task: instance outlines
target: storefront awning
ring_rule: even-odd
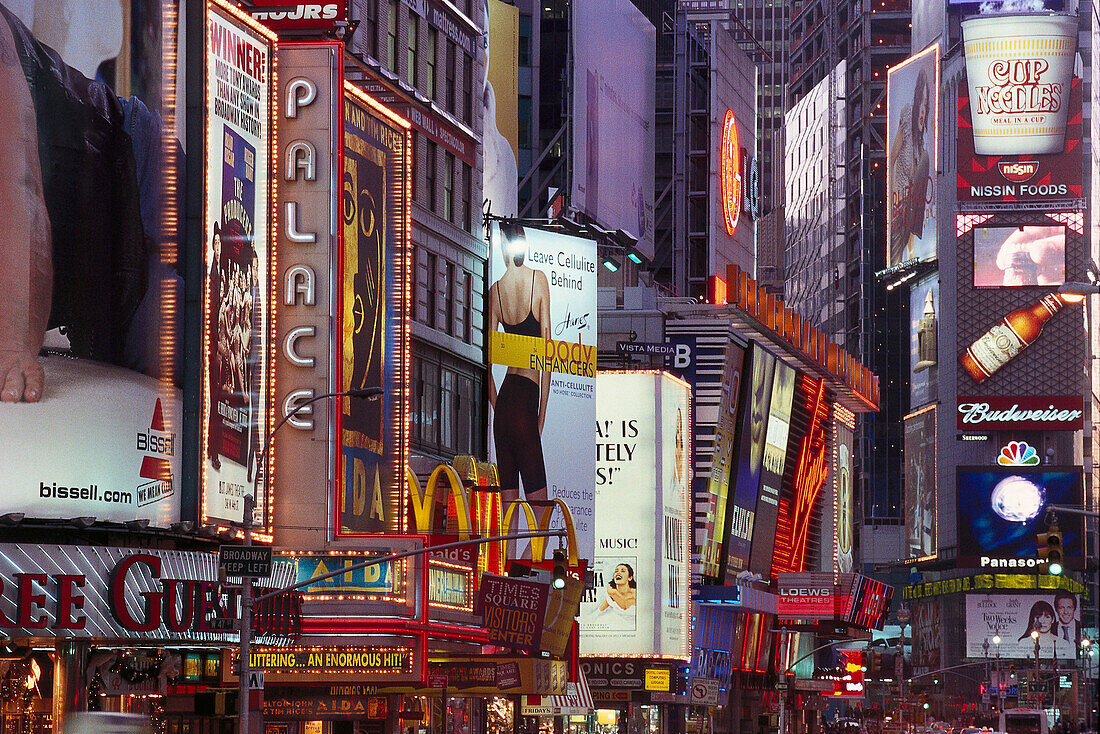
[[[579,716],[592,715],[594,711],[594,701],[587,680],[582,670],[578,669],[578,680],[566,684],[566,695],[541,696],[529,695],[522,697],[521,714],[525,716]]]

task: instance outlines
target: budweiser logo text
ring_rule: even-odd
[[[1072,409],[1058,409],[1053,404],[1044,409],[1028,410],[1022,410],[1016,403],[1009,409],[993,410],[989,403],[960,403],[958,407],[962,423],[971,424],[1010,422],[1030,422],[1034,421],[1053,422],[1067,422],[1079,420],[1083,415],[1083,411]]]

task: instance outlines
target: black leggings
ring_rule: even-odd
[[[521,476],[525,496],[530,498],[533,492],[542,492],[547,485],[543,452],[538,424],[540,388],[534,381],[518,375],[510,374],[505,376],[497,395],[493,421],[496,458],[502,489],[505,493],[519,490],[519,480]]]

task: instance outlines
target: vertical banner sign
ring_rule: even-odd
[[[733,490],[733,505],[737,507],[736,516],[750,542],[755,535],[757,526],[756,519],[763,456],[776,358],[758,346],[754,344],[751,348],[751,360],[745,368],[747,381],[741,402],[740,411],[742,432],[737,442],[736,482]],[[748,569],[750,558],[750,546],[740,538],[735,541],[731,533],[727,550],[726,568],[733,573]],[[776,515],[773,511],[771,529],[763,532],[774,532]]]
[[[581,655],[688,657],[687,627],[687,490],[690,467],[690,387],[676,378],[657,372],[617,372],[599,374],[596,457],[596,548],[593,560],[593,588],[587,590],[580,609]]]
[[[937,443],[937,410],[934,404],[906,417],[904,421],[904,441],[905,475],[904,488],[906,543],[906,558],[919,558],[933,556],[937,553],[936,529],[937,501],[936,451]]]
[[[796,382],[798,373],[784,362],[777,361],[775,365],[765,439],[759,496],[757,500],[755,521],[757,525],[752,546],[750,561],[750,570],[760,569],[760,573],[770,573],[775,545],[775,533],[779,510],[780,490],[787,460],[787,448]]]
[[[927,259],[936,255],[935,186],[937,164],[938,134],[939,44],[934,44],[920,53],[889,69],[887,76],[887,151],[888,206],[887,223],[887,266],[893,266],[911,259]]]
[[[711,505],[707,508],[700,557],[700,573],[709,578],[717,578],[719,573],[724,531],[727,513],[732,515],[728,540],[731,558],[744,559],[735,570],[741,570],[747,559],[752,530],[752,520],[755,508],[755,494],[752,503],[745,507],[734,502],[731,485],[736,476],[734,447],[737,430],[738,409],[744,364],[744,348],[730,343],[726,349],[721,395],[715,434],[710,476],[707,480],[707,496]]]
[[[836,556],[836,571],[840,573],[849,573],[853,571],[854,559],[854,488],[853,484],[854,436],[854,426],[837,416],[834,419],[834,465]]]
[[[268,437],[273,415],[269,402],[272,363],[271,346],[274,256],[271,230],[274,180],[272,158],[273,143],[274,36],[245,15],[218,1],[208,5],[206,43],[206,149],[205,274],[203,350],[203,488],[202,513],[204,521],[241,522],[245,496],[254,495],[259,516],[268,519],[266,491],[268,476],[259,485],[259,455]]]
[[[346,82],[345,87],[343,125],[342,249],[339,265],[339,296],[338,383],[341,391],[378,387],[384,388],[381,399],[340,397],[337,432],[340,447],[337,459],[336,535],[341,536],[400,530],[403,522],[403,472],[407,451],[408,375],[408,298],[409,124]]]
[[[596,246],[594,241],[513,225],[493,223],[490,240],[490,287],[486,296],[489,324],[491,457],[498,467],[505,507],[518,496],[530,500],[560,499],[569,507],[576,528],[581,558],[592,558],[594,543],[592,478],[595,472],[596,379]]]

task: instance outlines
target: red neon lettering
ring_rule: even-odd
[[[56,610],[55,629],[84,629],[86,624],[86,617],[82,614],[75,619],[73,615],[76,610],[83,609],[86,598],[75,590],[85,585],[85,577],[81,575],[72,575],[62,574],[55,576],[58,584],[58,596]]]

